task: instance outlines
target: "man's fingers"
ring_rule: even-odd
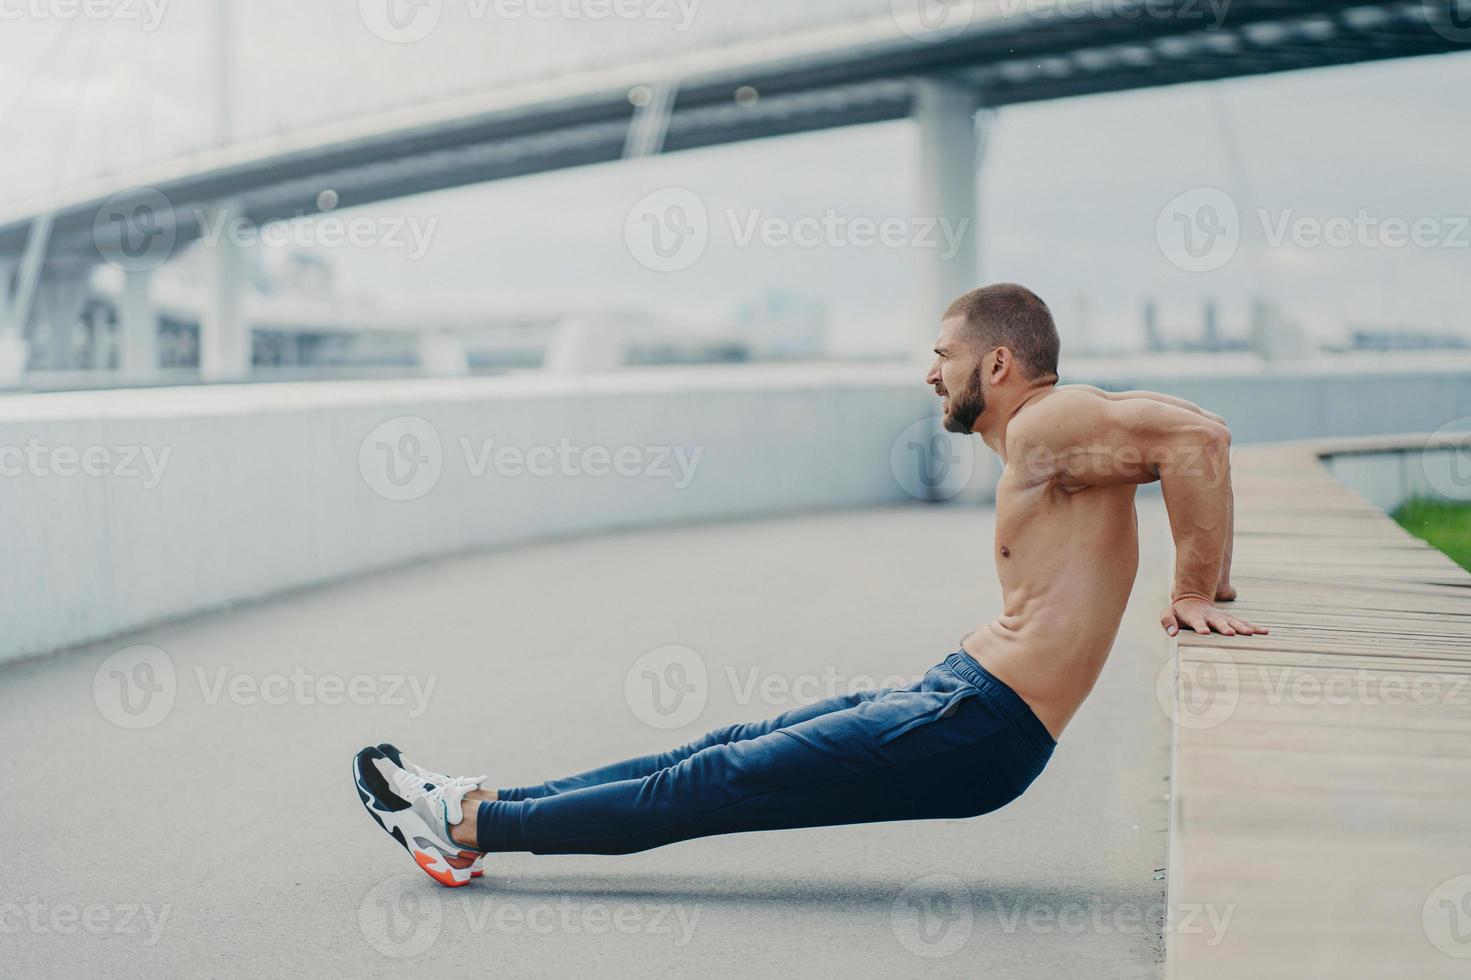
[[[1217,632],[1223,635],[1235,635],[1236,631],[1231,625],[1230,618],[1223,614],[1217,613],[1208,617],[1208,621],[1211,627]]]
[[[1178,633],[1179,627],[1178,621],[1172,609],[1166,609],[1161,618],[1161,624],[1169,636],[1174,636]]]
[[[1199,613],[1183,617],[1185,623],[1189,626],[1196,632],[1200,634],[1209,634],[1211,630],[1204,615]]]

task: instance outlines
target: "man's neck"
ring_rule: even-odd
[[[1034,382],[1006,396],[999,397],[995,391],[990,392],[986,410],[978,421],[974,432],[980,436],[985,444],[1000,457],[1003,464],[1007,462],[1005,449],[1007,433],[1011,422],[1016,415],[1039,398],[1055,390],[1056,379]]]

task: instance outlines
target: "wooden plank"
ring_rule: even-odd
[[[1471,936],[1451,930],[1450,909],[1470,907],[1471,856],[1465,835],[1471,804],[1471,576],[1335,480],[1318,458],[1330,446],[1284,445],[1239,450],[1234,462],[1237,530],[1234,581],[1242,595],[1232,612],[1271,627],[1269,637],[1179,636],[1173,689],[1175,725],[1169,899],[1176,924],[1210,909],[1221,929],[1167,929],[1167,974],[1179,979],[1471,977]],[[1353,441],[1336,445],[1345,452],[1386,452],[1425,446],[1425,436]]]

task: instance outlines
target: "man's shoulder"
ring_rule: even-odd
[[[1008,430],[1008,441],[1020,445],[1046,445],[1093,428],[1107,405],[1107,398],[1085,387],[1063,386],[1052,390],[1029,404],[1013,418]]]

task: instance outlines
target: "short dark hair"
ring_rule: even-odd
[[[1060,341],[1052,315],[1046,304],[1031,290],[1017,284],[1003,283],[978,288],[959,297],[946,309],[943,319],[964,316],[969,336],[988,348],[1004,346],[1010,349],[1032,379],[1057,375]]]

